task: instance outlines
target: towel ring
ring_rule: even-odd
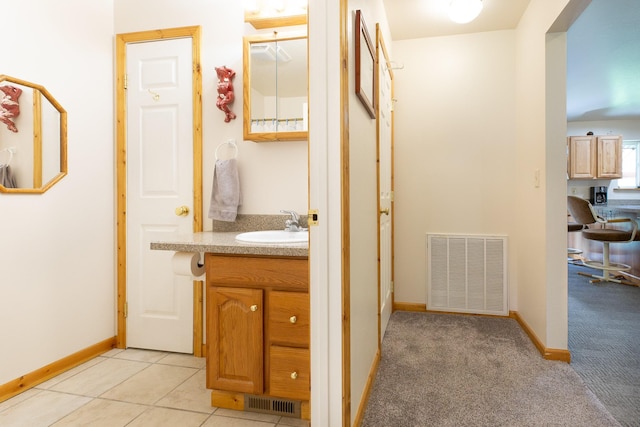
[[[3,164],[0,161],[0,165],[6,165],[6,166],[10,165],[13,158],[13,154],[15,153],[15,148],[13,147],[9,147],[11,148],[8,148],[0,150],[0,152],[4,152],[8,153],[8,158],[7,162]]]
[[[229,145],[233,146],[235,150],[234,154],[232,158],[234,158],[237,156],[238,152],[238,148],[236,143],[235,140],[229,140],[225,142],[218,145],[215,152],[215,159],[217,160],[219,159],[218,154],[219,149],[223,146],[225,145]]]

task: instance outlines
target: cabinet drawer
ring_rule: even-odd
[[[310,396],[310,355],[308,349],[293,348],[276,346],[270,346],[270,353],[269,394],[273,396],[296,399],[294,400],[309,400]]]
[[[310,336],[310,309],[309,293],[293,292],[272,291],[268,293],[268,335],[270,344],[288,345],[302,347],[309,347]]]
[[[205,263],[207,284],[213,285],[258,287],[267,286],[274,288],[292,289],[308,292],[309,281],[308,260],[304,259],[265,257],[232,256],[207,254]]]

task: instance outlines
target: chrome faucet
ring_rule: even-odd
[[[295,211],[291,210],[282,210],[279,212],[289,214],[291,217],[285,221],[285,231],[290,231],[294,232],[299,231],[303,231],[308,230],[300,226],[299,221],[299,215]]]

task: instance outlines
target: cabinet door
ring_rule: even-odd
[[[259,289],[232,288],[209,286],[207,298],[208,305],[207,310],[208,346],[207,369],[207,388],[261,394],[264,387],[263,380],[264,376],[263,365],[263,291]]]
[[[598,178],[618,179],[622,177],[621,163],[622,159],[622,138],[619,136],[597,136],[597,143],[598,151],[597,174]]]
[[[575,179],[580,178],[590,178],[592,179],[596,177],[596,147],[595,138],[592,136],[573,136],[569,138],[569,178]]]

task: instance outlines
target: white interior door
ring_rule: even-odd
[[[189,353],[193,353],[193,286],[191,277],[175,275],[172,270],[171,258],[174,252],[150,250],[150,241],[169,240],[177,234],[190,233],[193,229],[193,146],[192,81],[192,38],[181,38],[128,44],[126,49],[127,63],[127,247],[126,255],[127,273],[127,346],[131,347]],[[175,209],[184,206],[189,210],[188,214],[179,217]]]
[[[386,65],[386,58],[382,57],[379,63],[379,119],[379,176],[380,236],[379,247],[380,259],[380,338],[382,341],[392,310],[392,202],[392,186],[391,182],[392,160],[392,80],[390,72]]]

